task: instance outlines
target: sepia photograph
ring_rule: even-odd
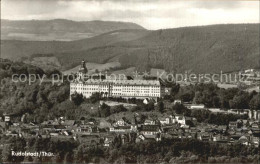
[[[79,164],[83,163],[90,164],[206,164],[210,163],[225,164],[260,164],[260,10],[260,0],[0,0],[1,23],[0,66],[0,163]]]

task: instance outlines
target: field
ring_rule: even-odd
[[[61,65],[57,58],[53,56],[49,56],[51,57],[35,57],[29,60],[25,60],[24,62],[28,64],[29,64],[40,67],[41,68],[45,70],[52,69],[60,69],[61,67]]]
[[[112,107],[113,106],[122,105],[127,108],[131,108],[136,106],[136,104],[132,104],[119,102],[111,101],[100,101],[100,104],[104,103],[107,104],[107,105]]]
[[[86,62],[86,66],[88,70],[88,73],[95,73],[96,70],[100,72],[106,71],[111,69],[112,68],[116,68],[121,66],[122,65],[118,62],[113,62],[102,64],[96,63]],[[65,71],[62,73],[66,75],[67,74],[76,73],[78,70],[80,66],[80,65],[77,66],[71,69]]]

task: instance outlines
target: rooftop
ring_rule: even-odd
[[[89,80],[79,81],[74,81],[74,83],[81,82],[84,84],[102,84],[106,85],[106,84],[123,85],[140,85],[145,86],[145,85],[149,86],[151,85],[156,86],[160,86],[160,81],[158,80],[110,80],[104,79],[106,80],[98,79],[99,80],[93,79],[87,79]]]

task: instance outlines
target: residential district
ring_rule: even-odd
[[[260,127],[259,121],[260,117],[260,113],[257,111],[249,111],[249,110],[244,113],[236,113],[233,111],[228,111],[235,114],[243,114],[248,115],[248,119],[239,119],[235,121],[231,121],[227,126],[219,125],[200,123],[194,117],[187,117],[181,114],[177,114],[159,117],[155,119],[153,118],[147,118],[141,123],[137,123],[137,121],[139,114],[135,112],[135,116],[131,121],[123,117],[122,118],[109,121],[103,120],[98,121],[94,119],[90,120],[68,120],[64,117],[60,117],[54,120],[45,121],[40,124],[36,124],[32,122],[28,123],[23,123],[23,116],[20,121],[13,121],[11,115],[5,115],[3,119],[1,117],[0,127],[1,135],[10,136],[30,138],[32,137],[61,139],[62,140],[68,140],[72,139],[90,145],[102,145],[106,147],[110,146],[114,141],[116,137],[120,136],[121,142],[123,144],[131,141],[139,142],[152,141],[160,141],[164,138],[192,138],[207,142],[215,142],[227,144],[239,143],[245,145],[259,147]],[[192,110],[203,109],[203,105],[189,105],[187,106]],[[179,103],[177,100],[173,103]]]
[[[190,138],[208,142],[216,142],[226,144],[230,144],[239,143],[245,145],[258,147],[260,140],[260,114],[259,110],[243,110],[243,112],[234,110],[223,110],[211,108],[207,108],[202,104],[198,104],[184,103],[180,100],[176,100],[163,107],[165,111],[177,104],[181,104],[190,110],[207,110],[213,113],[231,114],[238,115],[244,115],[246,119],[238,119],[234,121],[230,121],[227,125],[219,125],[200,122],[194,117],[188,117],[183,114],[178,114],[174,113],[155,117],[150,116],[140,121],[141,113],[137,112],[133,112],[134,117],[131,120],[124,117],[107,120],[105,118],[99,119],[94,118],[90,119],[69,120],[65,117],[59,117],[53,120],[44,121],[39,124],[32,122],[28,123],[24,123],[24,115],[19,122],[12,114],[4,114],[4,118],[0,118],[0,127],[1,135],[29,138],[33,137],[44,138],[51,138],[63,140],[75,140],[90,145],[101,145],[108,148],[116,139],[120,138],[122,144],[130,142],[139,142],[160,141],[164,138]],[[71,83],[71,95],[75,93],[81,93],[84,97],[89,98],[94,92],[106,93],[110,96],[115,97],[142,98],[142,104],[154,103],[154,105],[158,105],[154,97],[161,97],[166,94],[165,89],[161,86],[159,81],[132,81],[124,80],[120,82],[114,81],[104,80],[100,82],[89,79],[85,82],[83,77],[87,70],[83,61],[79,71],[78,79]],[[100,101],[100,106],[106,104],[113,107],[109,101]],[[122,106],[130,105],[126,103]]]

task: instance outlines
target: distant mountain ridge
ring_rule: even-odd
[[[149,31],[140,29],[138,30],[119,30],[110,32],[94,37],[77,41],[67,42],[35,42],[13,41],[1,41],[1,50],[3,57],[15,59],[34,54],[53,54],[59,61],[63,70],[71,69],[76,66],[83,58],[90,62],[100,63],[115,62],[120,62],[122,68],[135,67],[139,70],[150,70],[150,68],[157,68],[164,69],[170,72],[176,72],[181,73],[187,71],[198,73],[210,73],[230,72],[250,68],[260,68],[259,37],[259,24],[228,24],[226,25],[215,25],[195,27],[190,27]]]
[[[1,38],[5,40],[25,40],[40,41],[38,40],[47,41],[53,40],[68,41],[82,39],[91,37],[99,35],[108,32],[123,29],[145,29],[142,27],[134,23],[125,22],[105,21],[75,21],[63,19],[43,20],[9,20],[1,19]]]

